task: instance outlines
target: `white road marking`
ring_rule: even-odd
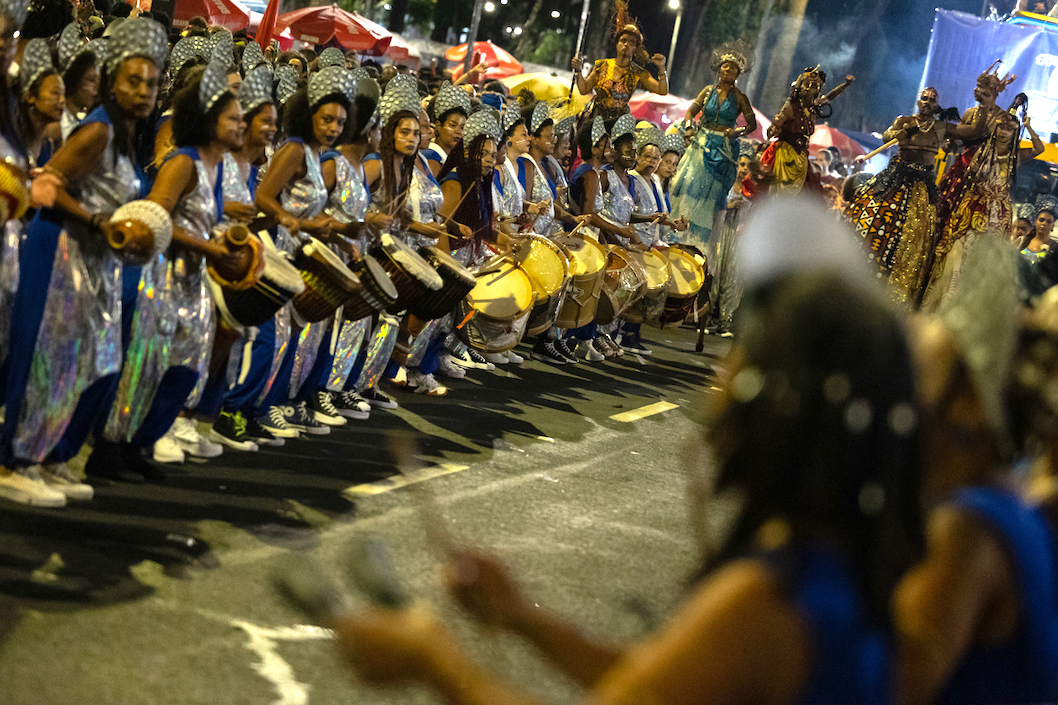
[[[271,684],[278,697],[271,705],[308,705],[310,686],[297,680],[291,666],[278,654],[277,647],[279,641],[308,641],[333,639],[333,632],[323,628],[305,625],[298,625],[291,627],[267,628],[246,621],[232,619],[229,624],[244,631],[248,638],[245,646],[258,657],[258,662],[252,665],[254,670]]]

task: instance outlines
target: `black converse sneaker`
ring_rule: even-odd
[[[361,396],[373,407],[385,409],[394,409],[398,407],[398,403],[393,398],[381,391],[376,387],[372,387],[360,392]]]
[[[266,431],[270,433],[275,439],[295,439],[299,437],[299,431],[288,424],[284,416],[284,407],[280,406],[270,406],[266,414],[257,419],[258,424]]]
[[[246,416],[246,435],[259,445],[265,445],[277,447],[285,445],[285,440],[276,436],[262,426],[260,422],[252,416]]]
[[[258,447],[254,440],[247,432],[248,421],[245,415],[240,411],[222,411],[210,432],[210,439],[216,442],[241,451],[257,451]]]
[[[307,405],[309,411],[317,421],[327,425],[336,427],[345,426],[348,422],[334,405],[331,399],[331,394],[326,391],[318,391],[310,395]]]
[[[553,340],[555,349],[565,358],[568,364],[577,364],[578,361],[573,351],[568,346],[565,340],[561,338],[557,338]]]
[[[370,412],[370,404],[355,392],[349,391],[345,391],[337,393],[330,393],[330,400],[340,415],[348,419],[359,420],[365,420],[369,418]]]
[[[568,364],[568,361],[556,348],[553,340],[540,337],[531,352],[530,357],[535,360],[555,365],[563,365]]]
[[[290,427],[302,433],[313,435],[326,435],[330,433],[330,426],[325,425],[315,419],[313,413],[309,411],[305,402],[302,402],[294,406],[289,406],[283,407],[283,411],[284,419]]]

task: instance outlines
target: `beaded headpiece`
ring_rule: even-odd
[[[752,159],[756,158],[757,149],[755,144],[749,140],[740,138],[738,141],[739,149],[739,158],[744,157],[749,157]]]
[[[222,54],[214,56],[207,66],[200,79],[198,95],[200,105],[203,113],[208,112],[229,89],[227,74],[228,65]]]
[[[654,145],[660,149],[661,148],[664,136],[660,129],[655,125],[651,123],[646,126],[636,130],[636,135],[637,147],[640,148],[650,144]]]
[[[469,117],[464,127],[463,136],[464,144],[469,146],[477,136],[484,135],[495,141],[498,145],[500,141],[500,131],[496,119],[492,110],[488,109],[483,109],[476,112]]]
[[[25,0],[0,0],[0,14],[11,19],[16,26],[16,28],[20,28],[25,21],[27,16],[30,3]]]
[[[277,81],[277,85],[275,93],[279,105],[284,105],[297,91],[298,78],[296,70],[288,64],[284,64],[276,69],[274,77]]]
[[[470,98],[466,91],[453,85],[450,81],[445,81],[441,86],[434,100],[433,109],[435,118],[440,120],[441,116],[453,110],[461,111],[464,116],[469,116],[471,109],[471,103]]]
[[[528,126],[530,133],[535,134],[543,127],[545,122],[552,119],[550,105],[545,101],[538,101],[535,106],[531,115]]]
[[[591,133],[592,145],[593,147],[599,143],[607,134],[605,123],[601,115],[596,115],[591,126]]]
[[[711,66],[714,72],[719,70],[723,63],[731,62],[738,66],[740,74],[744,74],[752,68],[754,53],[751,47],[739,38],[738,40],[726,43],[713,51]]]
[[[155,253],[165,252],[171,243],[173,227],[170,215],[160,204],[145,199],[132,201],[121,206],[113,213],[110,219],[110,223],[120,223],[130,220],[141,222],[148,226],[154,235],[154,247]]]
[[[1007,87],[1016,80],[1017,76],[1009,73],[1000,78],[997,66],[1003,62],[997,59],[989,68],[978,77],[977,82],[978,85],[998,94],[1002,93]]]
[[[28,91],[39,78],[49,71],[54,70],[50,49],[46,39],[36,38],[31,40],[26,44],[19,70],[19,77],[20,87],[23,92]]]
[[[563,118],[555,124],[554,132],[558,136],[571,133],[574,123],[575,117],[571,116]]]
[[[323,69],[331,66],[335,66],[345,68],[346,64],[345,56],[340,49],[333,47],[328,47],[322,51],[318,58],[318,69]]]
[[[669,152],[673,152],[682,157],[686,149],[686,144],[684,136],[678,133],[672,134],[664,134],[660,147],[662,155]]]
[[[178,73],[185,64],[199,56],[192,38],[181,38],[174,46],[170,58],[170,72],[174,76]]]
[[[356,86],[356,95],[355,100],[356,104],[354,134],[358,136],[365,134],[369,129],[378,124],[379,118],[378,106],[381,93],[378,83],[366,70],[358,68],[351,72]]]
[[[1033,216],[1036,217],[1043,211],[1047,211],[1058,218],[1058,198],[1050,194],[1041,194],[1037,196],[1033,212]]]
[[[351,73],[343,67],[335,66],[330,66],[313,73],[308,82],[308,97],[310,106],[314,111],[326,97],[333,95],[342,95],[351,106],[355,97],[356,90],[355,81]]]
[[[164,70],[168,56],[168,40],[164,27],[154,19],[137,18],[125,19],[110,37],[106,51],[106,68],[109,75],[114,75],[123,61],[134,57],[143,57],[154,63],[159,70]]]
[[[632,135],[635,142],[635,129],[636,119],[631,115],[626,113],[617,118],[611,130],[610,135],[612,142],[616,143],[619,138],[625,135]]]
[[[249,41],[245,44],[242,56],[242,66],[245,72],[250,72],[259,65],[265,62],[264,54],[260,45],[255,41]]]
[[[517,100],[510,100],[504,107],[500,119],[500,125],[502,132],[507,133],[521,118],[521,112]]]
[[[222,29],[213,33],[208,39],[208,50],[210,57],[216,54],[219,47],[221,51],[226,51],[225,47],[231,47],[233,52],[234,42],[234,38],[231,32],[226,29]]]
[[[266,66],[261,66],[247,73],[239,89],[238,98],[244,114],[248,114],[263,104],[273,102],[273,79],[270,71]]]
[[[64,27],[59,36],[57,47],[59,62],[63,70],[67,68],[76,56],[81,53],[85,46],[85,40],[77,23],[70,23]]]
[[[379,103],[380,121],[381,125],[387,125],[394,115],[402,111],[409,111],[417,117],[422,109],[415,81],[404,74],[399,74],[389,81]]]

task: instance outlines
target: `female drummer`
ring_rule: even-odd
[[[427,112],[435,134],[434,140],[424,152],[431,171],[435,176],[439,174],[444,163],[449,155],[463,138],[463,130],[471,110],[471,101],[466,91],[446,81],[428,105]]]
[[[78,484],[64,463],[77,454],[90,431],[109,411],[121,364],[122,330],[117,322],[130,323],[140,277],[139,266],[123,266],[106,243],[110,212],[141,195],[142,168],[150,159],[150,126],[147,121],[157,98],[160,71],[165,63],[168,47],[164,31],[156,22],[135,19],[124,22],[112,35],[103,105],[92,112],[44,168],[59,180],[54,209],[41,212],[28,228],[22,254],[22,269],[13,312],[2,465],[20,472],[23,479],[47,478],[50,489],[39,482],[24,483],[5,496],[29,504],[61,507],[67,497],[90,498],[92,489]],[[85,469],[91,475],[143,481],[144,473],[157,478],[157,471],[138,454],[100,439]]]
[[[717,76],[717,83],[705,87],[686,111],[685,123],[687,135],[695,140],[680,165],[671,185],[672,212],[689,220],[688,236],[699,249],[706,252],[717,214],[725,208],[727,196],[733,184],[739,156],[738,137],[753,132],[757,123],[748,99],[735,85],[736,80],[752,63],[753,53],[740,41],[721,46],[713,55],[712,66]],[[740,115],[746,120],[746,127],[736,127],[736,121]],[[694,119],[700,112],[702,117],[695,131]]]
[[[60,123],[62,139],[65,140],[81,120],[98,105],[99,99],[100,70],[98,57],[94,48],[85,45],[80,26],[75,22],[67,25],[60,34],[58,45],[59,65],[66,91],[66,105]]]
[[[312,74],[306,88],[299,89],[284,106],[287,140],[274,154],[266,174],[255,192],[255,203],[262,212],[275,218],[279,225],[276,244],[290,253],[296,249],[301,235],[312,235],[324,240],[331,239],[331,218],[323,212],[328,196],[320,163],[320,152],[337,144],[345,133],[353,96],[352,74],[339,67],[329,67]],[[334,406],[321,380],[330,366],[329,346],[324,343],[329,321],[311,325],[303,340],[297,341],[298,333],[292,333],[289,347],[274,381],[262,405],[263,416],[272,417],[271,407],[282,407],[286,423],[301,433],[328,434],[331,426],[344,426],[347,422]],[[286,396],[295,365],[309,371],[296,394]]]
[[[672,217],[671,199],[669,193],[669,185],[678,168],[680,162],[686,150],[686,140],[682,134],[675,133],[663,135],[661,149],[662,158],[651,178],[651,187],[658,205],[658,209]],[[681,216],[675,220],[674,227],[666,224],[660,224],[659,233],[659,243],[670,244],[676,240],[675,232],[681,232],[687,229],[688,224],[686,218]]]
[[[627,0],[615,0],[614,37],[616,47],[616,58],[597,61],[586,79],[582,73],[583,59],[574,55],[571,64],[581,95],[589,95],[594,90],[594,109],[592,115],[601,115],[607,122],[629,112],[628,101],[638,88],[661,95],[666,95],[669,89],[667,80],[666,61],[663,55],[656,53],[648,59],[657,68],[658,78],[654,79],[644,67],[648,60],[643,38],[635,20],[628,15]]]
[[[32,39],[27,43],[19,70],[19,81],[21,96],[18,105],[18,123],[29,154],[31,167],[43,167],[54,152],[62,143],[61,122],[65,107],[65,86],[62,78],[52,63],[51,51],[47,41],[43,39]]]
[[[234,252],[225,244],[211,240],[213,228],[219,223],[223,209],[221,172],[224,152],[242,147],[244,129],[242,108],[227,87],[227,65],[214,60],[200,77],[173,97],[173,137],[177,148],[161,167],[147,198],[172,215],[173,243],[166,253],[144,266],[123,376],[104,434],[106,441],[139,449],[155,446],[155,459],[181,462],[185,452],[202,457],[214,457],[222,448],[199,435],[190,417],[176,423],[183,410],[196,408],[206,384],[216,332],[213,301],[207,278],[207,263],[223,280],[240,281],[247,273]],[[155,342],[160,335],[168,337],[168,350],[159,350]],[[175,330],[164,330],[175,321]],[[226,358],[226,347],[217,353]]]

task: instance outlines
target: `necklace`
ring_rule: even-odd
[[[932,116],[928,118],[928,122],[923,122],[917,114],[915,117],[916,124],[919,129],[920,133],[927,133],[933,130],[936,122],[936,118]]]

